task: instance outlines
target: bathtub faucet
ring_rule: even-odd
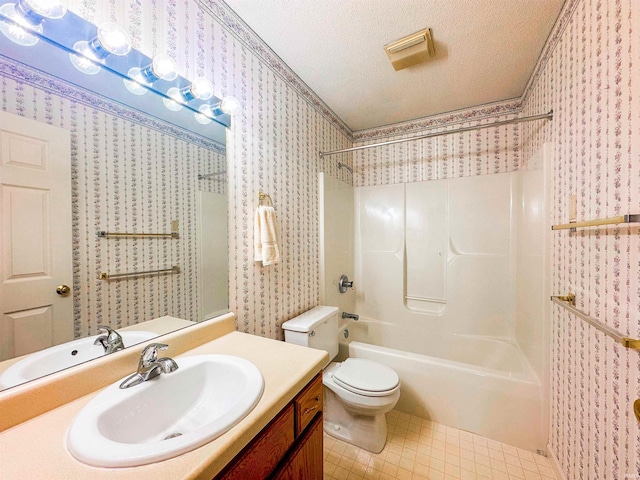
[[[342,312],[342,318],[345,319],[352,319],[356,321],[360,320],[359,319],[359,315],[351,313],[346,312]]]

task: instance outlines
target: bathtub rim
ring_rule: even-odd
[[[349,355],[351,352],[351,344],[356,348],[362,348],[366,350],[373,351],[377,350],[384,354],[387,354],[419,361],[426,361],[432,364],[440,365],[457,370],[461,370],[481,376],[504,379],[511,381],[538,386],[543,386],[525,357],[518,347],[517,349],[525,366],[524,371],[515,373],[467,363],[450,360],[428,355],[405,351],[355,340],[348,342]]]

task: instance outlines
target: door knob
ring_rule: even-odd
[[[71,291],[70,287],[66,285],[59,285],[56,289],[56,293],[61,296],[68,296]]]

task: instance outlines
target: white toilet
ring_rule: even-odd
[[[369,451],[379,453],[386,443],[387,429],[385,414],[395,406],[400,396],[400,384],[398,374],[388,366],[370,360],[350,358],[341,363],[332,362],[323,370],[324,400],[324,431],[330,435]],[[282,326],[285,332],[285,341],[296,344],[327,351],[332,359],[338,354],[338,307],[318,306],[286,322]]]

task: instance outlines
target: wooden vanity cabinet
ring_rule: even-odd
[[[323,423],[322,414],[318,414],[315,418],[312,423],[296,443],[284,462],[280,464],[275,473],[270,477],[274,480],[323,480]]]
[[[268,479],[287,480],[323,480],[323,474],[322,373],[320,373],[239,453],[214,480],[264,480]]]

